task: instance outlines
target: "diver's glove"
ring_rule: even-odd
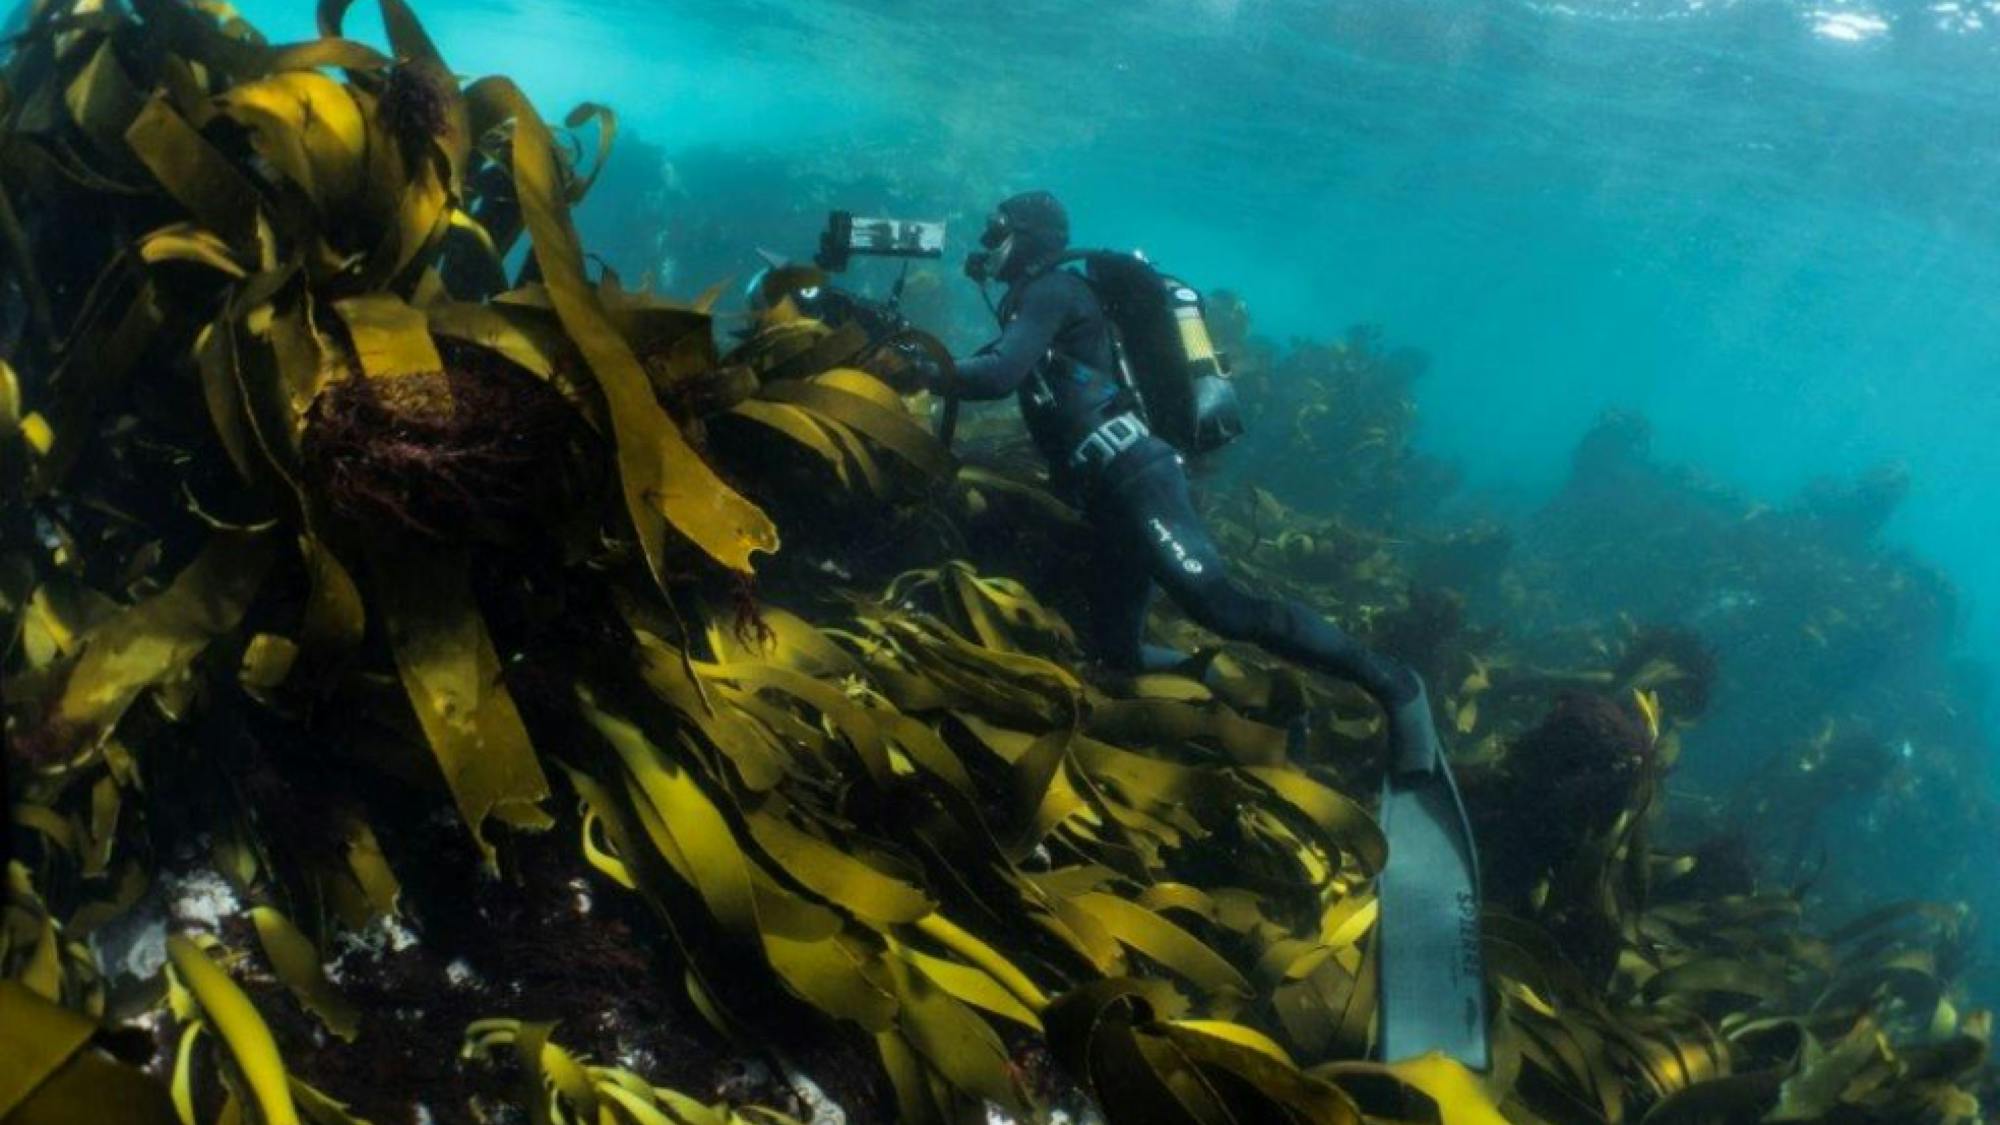
[[[944,378],[942,367],[937,357],[916,341],[905,340],[892,343],[882,349],[878,359],[869,369],[880,376],[901,394],[913,394],[923,390],[935,391]]]
[[[960,389],[954,385],[953,371],[940,364],[932,363],[927,365],[923,373],[925,388],[940,397],[949,398]],[[980,348],[967,358],[989,355],[997,350],[996,345],[989,344]]]
[[[918,388],[942,394],[941,389],[948,380],[945,372],[946,365],[940,362],[937,357],[919,349],[913,357],[911,367]]]

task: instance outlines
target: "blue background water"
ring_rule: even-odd
[[[1561,477],[1578,434],[1608,405],[1638,408],[1654,422],[1657,450],[1776,502],[1816,475],[1851,476],[1883,461],[1907,464],[1915,486],[1891,534],[1945,568],[1966,595],[1966,645],[1987,658],[2000,648],[2000,92],[2000,1],[1842,3],[1837,0],[1574,0],[1570,4],[1403,0],[1158,0],[1113,5],[1047,0],[770,0],[673,4],[615,0],[427,0],[418,10],[459,70],[513,73],[552,116],[581,100],[609,101],[635,131],[671,152],[705,144],[842,154],[893,169],[917,159],[1002,188],[1052,187],[1070,203],[1080,242],[1141,247],[1190,277],[1243,292],[1264,332],[1331,337],[1352,321],[1373,321],[1436,358],[1420,392],[1424,445],[1465,463],[1471,485],[1502,503],[1531,504]],[[307,0],[248,0],[244,12],[276,39],[313,34]],[[372,12],[357,11],[353,31],[372,38]],[[989,199],[939,201],[979,214]]]

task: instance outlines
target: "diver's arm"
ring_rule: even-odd
[[[1062,285],[1032,284],[1022,298],[1022,305],[997,342],[980,353],[957,362],[954,375],[935,380],[932,390],[967,400],[980,401],[1001,399],[1013,393],[1040,361],[1073,310],[1067,291]]]

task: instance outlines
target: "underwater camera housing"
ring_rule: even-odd
[[[833,273],[844,272],[854,255],[880,257],[938,259],[943,257],[946,223],[883,217],[858,217],[849,211],[835,210],[830,212],[815,261],[820,268]]]

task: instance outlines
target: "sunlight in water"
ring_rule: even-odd
[[[1820,10],[1813,13],[1813,28],[1815,33],[1825,38],[1848,42],[1858,42],[1878,37],[1889,30],[1889,23],[1878,15],[1866,12]]]

